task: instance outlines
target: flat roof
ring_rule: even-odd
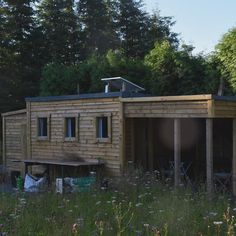
[[[109,92],[107,93],[93,93],[74,95],[56,96],[35,97],[29,97],[25,98],[25,101],[28,102],[42,102],[55,101],[74,100],[91,99],[110,98],[114,98],[121,97],[125,98],[130,97],[144,97],[148,95],[132,92]]]

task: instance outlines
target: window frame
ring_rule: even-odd
[[[95,117],[94,118],[94,138],[96,143],[111,143],[112,141],[112,114],[110,113],[96,113]],[[102,138],[98,137],[98,122],[97,122],[99,118],[102,118],[105,117],[107,118],[107,133],[108,137],[104,138]]]
[[[49,114],[40,114],[38,115],[37,115],[36,119],[37,119],[36,136],[38,141],[46,141],[50,140],[50,121],[51,115]],[[39,136],[39,119],[41,119],[44,118],[47,120],[47,136]]]
[[[64,142],[72,142],[79,141],[79,116],[80,118],[79,114],[70,113],[72,114],[67,114],[63,116],[63,136]],[[67,129],[66,120],[69,118],[75,118],[75,137],[66,137],[66,133]]]

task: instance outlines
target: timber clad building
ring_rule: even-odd
[[[105,81],[115,83],[120,88],[122,92],[110,92],[107,87],[105,93],[64,96],[26,98],[26,109],[2,114],[3,124],[3,160],[5,165],[10,172],[19,171],[24,174],[25,162],[33,162],[46,163],[52,161],[60,164],[67,161],[66,165],[70,166],[70,161],[74,163],[89,162],[93,163],[101,161],[105,164],[104,172],[108,175],[119,176],[131,161],[137,167],[147,170],[164,170],[168,168],[170,162],[174,162],[174,175],[175,185],[179,185],[181,181],[181,164],[188,166],[188,177],[194,181],[206,181],[208,193],[213,191],[214,173],[231,173],[233,186],[233,192],[236,196],[236,97],[230,97],[206,95],[152,97],[140,94],[141,88],[120,78]]]

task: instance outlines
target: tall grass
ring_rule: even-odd
[[[236,213],[236,205],[229,195],[219,195],[215,197],[213,201],[209,201],[204,192],[205,191],[193,192],[190,188],[174,189],[169,182],[161,181],[157,178],[155,174],[142,175],[134,173],[112,184],[108,190],[102,190],[95,186],[90,192],[59,195],[54,193],[32,194],[20,193],[10,194],[2,193],[0,200],[0,235],[20,235],[24,236],[29,235],[41,236],[48,235],[84,235],[113,235],[117,236],[126,235],[130,236],[153,235],[182,235],[235,235],[235,227],[234,216]]]

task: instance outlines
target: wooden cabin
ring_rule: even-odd
[[[16,171],[24,173],[25,163],[36,162],[43,164],[49,160],[57,163],[65,161],[76,163],[84,162],[98,163],[102,161],[105,165],[104,171],[107,175],[120,176],[131,161],[137,167],[145,170],[162,170],[167,169],[170,162],[174,162],[174,180],[177,187],[181,181],[181,162],[189,165],[189,177],[195,180],[202,179],[207,182],[207,189],[209,193],[213,192],[214,173],[230,173],[232,177],[233,192],[236,196],[236,97],[205,95],[168,96],[160,97],[145,96],[141,93],[143,89],[121,78],[104,79],[108,84],[104,93],[63,96],[26,98],[26,109],[2,114],[3,124],[3,158],[4,164],[10,172]],[[120,92],[110,92],[110,85],[114,85]]]

